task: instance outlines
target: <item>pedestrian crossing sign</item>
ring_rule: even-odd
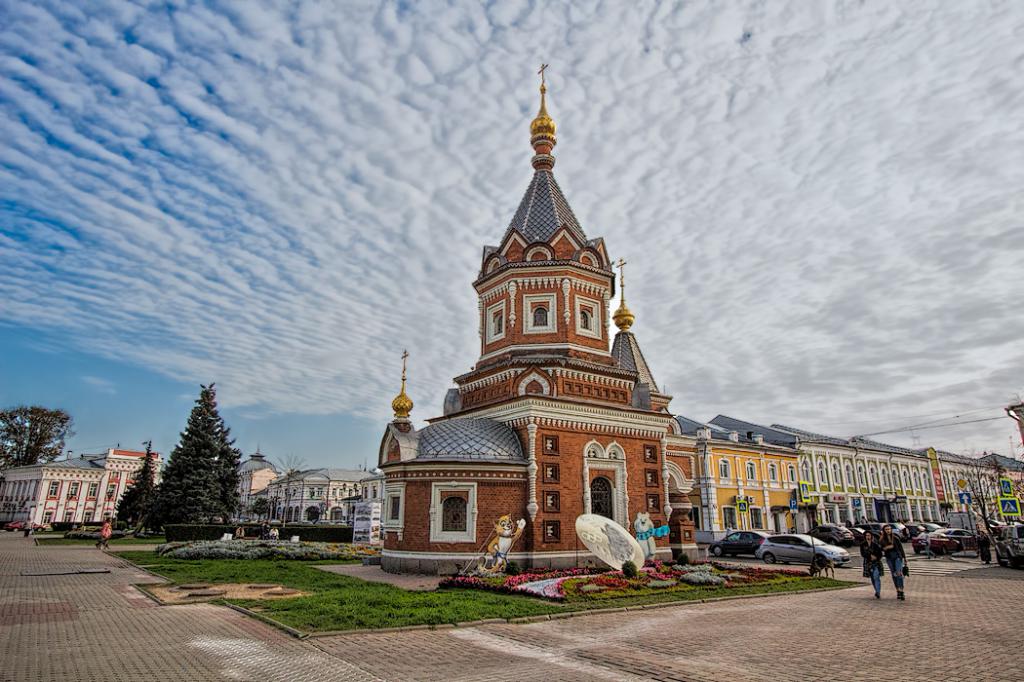
[[[1000,497],[1013,497],[1013,483],[1011,479],[1007,477],[1000,477],[999,482]]]
[[[748,503],[745,498],[741,498],[737,500],[737,508],[740,513],[746,513],[748,510]]]
[[[1020,501],[1015,497],[1004,497],[999,499],[1000,509],[1001,516],[1020,516]]]
[[[800,501],[804,504],[810,504],[812,500],[810,490],[811,484],[807,481],[799,481],[799,495]]]

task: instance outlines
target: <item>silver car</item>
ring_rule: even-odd
[[[834,545],[828,544],[804,534],[771,535],[759,546],[755,553],[755,557],[763,560],[768,563],[798,563],[811,564],[812,554],[824,556],[838,566],[846,564],[850,561],[850,555],[846,550]]]

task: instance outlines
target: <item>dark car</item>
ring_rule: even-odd
[[[1024,526],[1019,525],[1003,526],[994,534],[997,562],[1003,566],[1011,566],[1015,568],[1024,568]]]
[[[874,522],[858,524],[863,530],[872,532],[877,540],[880,536],[885,525],[892,526],[894,534],[902,541],[905,542],[909,540],[909,536],[905,535],[906,527],[902,524],[898,523]]]
[[[849,527],[848,530],[852,533],[855,544],[861,544],[864,540],[864,534],[865,532],[863,528],[854,526],[856,527]]]
[[[839,546],[853,546],[855,539],[854,534],[845,527],[834,524],[822,524],[811,529],[807,534],[828,544]]]
[[[977,549],[976,535],[963,529],[942,529],[928,534],[928,543],[933,554],[950,554],[962,551],[966,549]],[[914,540],[912,545],[915,554],[920,554],[926,550],[925,536],[920,534]]]
[[[711,544],[708,549],[709,553],[714,556],[726,556],[742,554],[753,555],[769,534],[761,531],[736,531],[726,535],[723,539]]]
[[[921,533],[925,531],[925,526],[913,523],[906,526],[907,531],[911,540]]]

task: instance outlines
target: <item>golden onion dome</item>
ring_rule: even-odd
[[[634,322],[635,320],[635,316],[627,306],[623,299],[619,307],[613,314],[613,319],[617,327],[622,331],[628,331]]]
[[[400,419],[407,419],[409,416],[414,406],[413,402],[406,393],[406,363],[408,356],[407,351],[403,351],[402,359],[403,363],[400,392],[393,400],[391,405],[395,418]]]
[[[554,139],[556,134],[556,127],[555,123],[546,110],[546,86],[543,82],[540,88],[541,96],[541,103],[539,112],[530,124],[531,137],[546,137]]]

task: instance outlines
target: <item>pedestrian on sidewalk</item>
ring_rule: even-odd
[[[991,564],[991,541],[988,535],[983,531],[979,533],[977,542],[979,555],[982,562],[986,564]]]
[[[883,555],[882,549],[871,531],[866,531],[860,549],[863,560],[863,575],[870,578],[874,589],[874,595],[876,599],[880,599],[881,581],[881,577],[884,572],[882,561]]]
[[[893,532],[893,527],[889,524],[884,524],[879,542],[887,564],[888,564],[897,593],[897,600],[905,601],[904,579],[909,573],[904,549],[900,540]]]
[[[920,533],[918,537],[923,539],[924,542],[926,555],[929,560],[933,558],[933,553],[931,548],[930,539],[930,534],[925,526],[925,529]]]
[[[104,521],[100,531],[100,536],[96,545],[97,549],[109,549],[109,540],[112,535],[112,529],[110,521]]]

